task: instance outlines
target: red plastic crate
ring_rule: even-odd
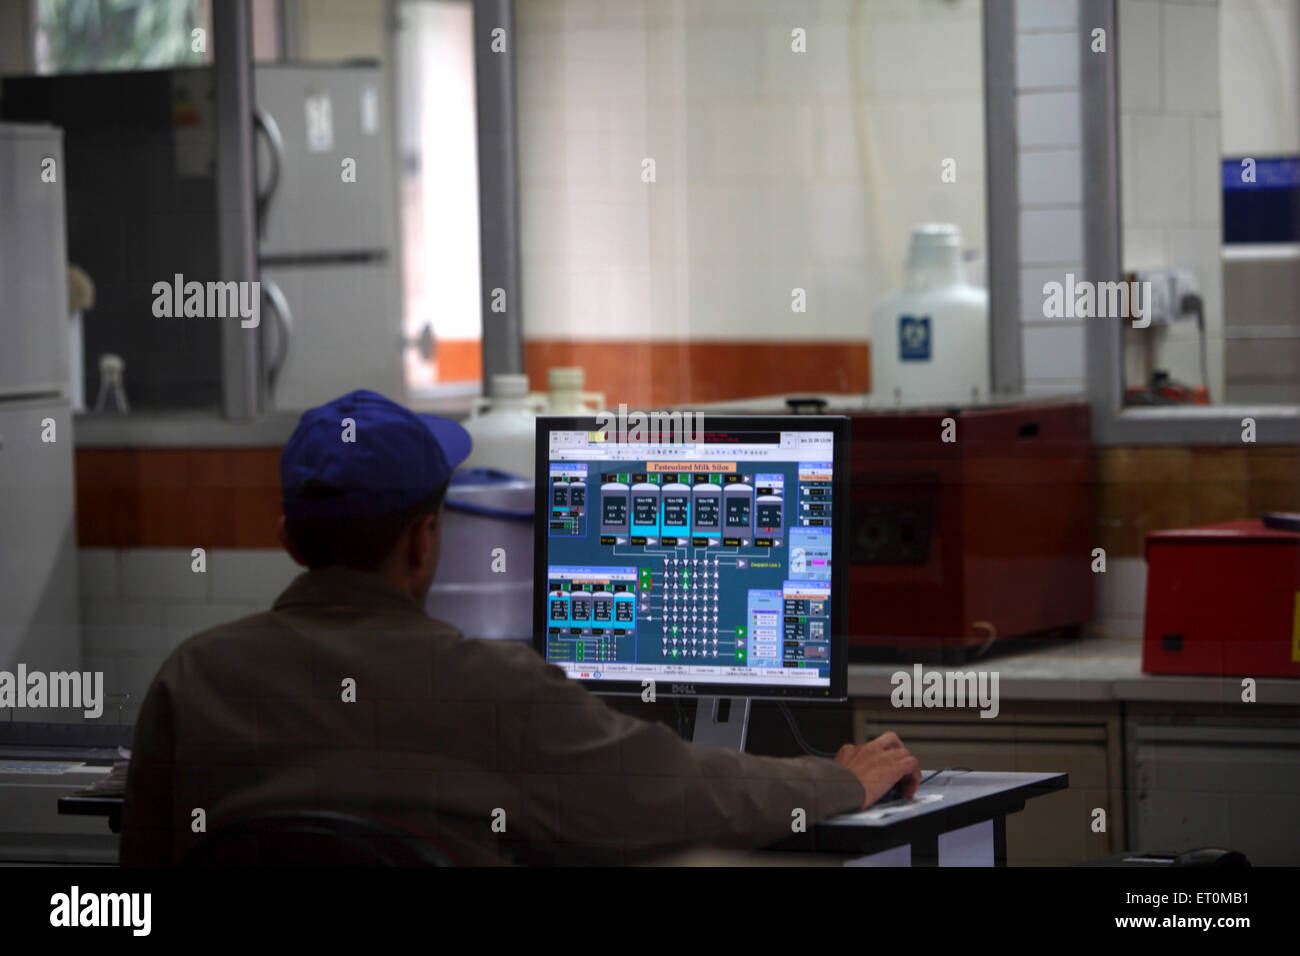
[[[1146,541],[1148,576],[1142,665],[1145,673],[1226,676],[1300,677],[1300,533],[1265,528],[1261,521],[1252,519],[1148,534]]]

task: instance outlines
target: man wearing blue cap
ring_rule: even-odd
[[[791,833],[791,819],[815,820],[870,805],[901,779],[910,795],[919,781],[918,763],[891,733],[859,747],[845,745],[833,761],[812,757],[781,759],[701,747],[683,741],[666,726],[619,713],[522,644],[466,639],[448,625],[429,619],[422,609],[439,561],[442,499],[452,472],[470,453],[470,436],[456,423],[414,413],[373,392],[357,391],[305,413],[281,455],[282,543],[306,567],[267,611],[195,635],[168,656],[151,686],[137,722],[122,819],[122,864],[168,865],[183,860],[209,829],[244,813],[267,808],[347,811],[436,844],[455,862],[626,862],[694,846],[758,848]]]

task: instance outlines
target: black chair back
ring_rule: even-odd
[[[454,865],[448,856],[428,839],[385,822],[339,811],[311,809],[264,809],[237,815],[217,823],[182,859],[182,866],[208,867],[371,866],[413,867]]]

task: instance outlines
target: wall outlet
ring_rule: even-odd
[[[1195,310],[1183,310],[1181,306],[1185,296],[1191,294],[1200,295],[1199,283],[1194,272],[1187,269],[1168,270],[1145,270],[1136,272],[1136,281],[1150,284],[1150,325],[1155,326],[1165,326],[1195,319]]]

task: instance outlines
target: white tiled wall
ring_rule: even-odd
[[[1220,81],[1224,108],[1222,118],[1222,143],[1225,156],[1270,156],[1300,153],[1300,113],[1295,104],[1300,91],[1300,2],[1296,0],[1229,0],[1220,6]]]
[[[1060,263],[1074,263],[1083,259],[1083,216],[1081,208],[1063,203],[1043,208],[1025,208],[1023,204],[1020,216],[1020,260],[1023,266],[1045,266]]]
[[[1076,0],[1023,0],[1017,4],[1017,30],[1023,32],[1042,30],[1049,31],[1068,31],[1076,29],[1078,17],[1078,9]]]
[[[1119,78],[1121,198],[1125,270],[1184,267],[1195,271],[1205,305],[1208,376],[1212,401],[1224,400],[1220,184],[1220,12],[1217,0],[1128,0],[1117,5],[1121,57]],[[1151,341],[1153,367],[1167,369],[1175,379],[1194,385],[1202,384],[1197,330],[1191,321],[1166,330],[1126,334],[1126,374],[1130,385],[1139,384],[1146,366],[1137,350]]]
[[[206,556],[206,573],[192,571],[193,557],[188,549],[122,549],[84,548],[78,552],[80,584],[83,668],[104,673],[106,699],[104,720],[132,722],[145,692],[165,657],[186,638],[211,627],[266,609],[301,569],[282,551],[253,549],[209,549]]]
[[[1143,634],[1147,573],[1147,562],[1141,558],[1113,558],[1108,560],[1106,572],[1094,575],[1095,582],[1093,631],[1107,637],[1140,640]]]
[[[641,3],[595,3],[588,0],[521,0],[517,5],[521,231],[526,334],[535,338],[618,338],[868,339],[874,302],[900,286],[911,225],[934,220],[957,222],[970,249],[984,248],[984,158],[980,2],[896,0],[657,0]],[[791,289],[805,288],[809,310],[792,322]],[[957,182],[941,182],[941,163],[949,156],[957,161]],[[645,157],[656,160],[656,183],[640,181]],[[791,30],[805,31],[807,52],[791,51]]]
[[[1081,381],[1084,373],[1083,364],[1084,346],[1082,325],[1076,322],[1065,320],[1046,326],[1026,326],[1022,331],[1022,341],[1024,360],[1027,366],[1036,369],[1036,380],[1047,380],[1052,382]]]
[[[1065,281],[1066,273],[1082,274],[1083,248],[1080,57],[1090,55],[1088,37],[1079,35],[1077,0],[1018,0],[1016,6],[1017,126],[1021,294],[1022,350],[1025,393],[1032,395],[1083,391],[1084,383],[1082,321],[1044,315],[1044,284]]]
[[[1019,190],[1021,203],[1029,207],[1048,206],[1055,204],[1075,205],[1082,201],[1081,153],[1078,148],[1050,149],[1023,151],[1019,157]]]
[[[1021,25],[1017,37],[1017,87],[1022,90],[1039,90],[1055,88],[1067,91],[1077,90],[1079,80],[1079,36],[1071,24],[1063,27],[1038,28],[1032,32]]]

